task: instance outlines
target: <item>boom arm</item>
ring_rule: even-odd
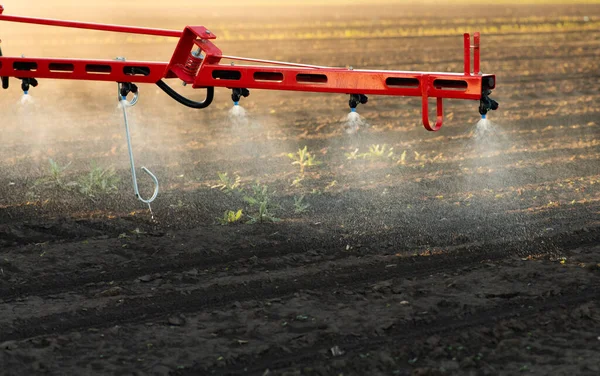
[[[223,55],[220,49],[211,42],[217,37],[203,26],[188,26],[181,32],[170,30],[77,22],[4,15],[4,9],[0,4],[0,21],[5,21],[116,32],[172,37],[180,39],[169,63],[115,60],[92,60],[18,57],[0,57],[0,77],[14,77],[24,80],[23,85],[33,79],[59,79],[109,81],[126,84],[124,91],[137,90],[136,83],[156,83],[171,96],[182,103],[197,108],[207,107],[212,100],[213,87],[224,87],[233,89],[232,99],[239,101],[240,96],[247,96],[250,89],[283,90],[351,94],[350,106],[354,108],[360,103],[366,103],[366,95],[417,96],[422,98],[422,120],[426,130],[435,131],[441,129],[443,118],[442,98],[480,100],[479,110],[483,117],[489,109],[495,110],[499,105],[488,96],[495,87],[495,75],[479,73],[480,35],[475,32],[472,46],[470,34],[464,34],[464,71],[460,73],[366,70],[316,66],[254,59]],[[161,79],[177,78],[195,88],[208,88],[207,100],[203,102],[192,102],[180,96],[167,86]],[[436,98],[437,114],[436,122],[432,125],[429,120],[429,97]],[[470,69],[471,49],[474,49],[474,73]],[[261,64],[257,65],[236,65],[241,62]],[[228,60],[231,64],[223,64],[222,60]],[[195,106],[183,101],[199,104]]]

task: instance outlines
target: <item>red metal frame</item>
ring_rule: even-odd
[[[357,70],[280,62],[223,55],[220,49],[211,42],[217,37],[203,26],[187,26],[183,32],[171,30],[88,23],[3,15],[4,8],[0,5],[0,21],[5,21],[127,33],[161,36],[179,38],[178,44],[169,63],[159,62],[12,57],[0,57],[0,76],[6,77],[86,80],[143,83],[154,83],[164,78],[178,78],[196,88],[217,87],[320,92],[327,93],[388,95],[395,96],[420,96],[422,100],[422,120],[426,130],[435,131],[441,128],[443,120],[443,98],[481,100],[483,89],[495,89],[495,75],[480,74],[480,33],[475,33],[472,47],[470,34],[464,34],[464,73],[364,70]],[[432,125],[429,120],[429,97],[436,98],[436,122]],[[474,49],[474,73],[471,72],[471,49]],[[199,48],[204,57],[195,56],[192,51]],[[254,62],[262,65],[238,65],[240,62]],[[228,60],[231,64],[223,64],[221,60]]]

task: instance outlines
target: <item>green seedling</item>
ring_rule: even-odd
[[[223,225],[229,225],[238,222],[242,217],[243,216],[242,209],[239,209],[237,212],[229,210],[224,212],[223,218],[218,218],[219,222]]]
[[[369,145],[369,151],[365,153],[358,153],[359,149],[355,149],[352,153],[345,153],[346,158],[349,160],[355,160],[359,159],[370,160],[384,160],[393,159],[395,156],[393,148],[392,148],[385,144],[381,145],[377,144]]]
[[[56,162],[52,159],[49,159],[51,178],[54,183],[58,186],[62,186],[63,185],[62,178],[63,172],[70,166],[71,162],[64,166],[60,166],[58,162]]]
[[[250,219],[249,223],[255,223],[276,222],[280,220],[271,214],[271,209],[270,196],[276,192],[270,193],[268,191],[268,186],[257,183],[252,188],[252,195],[248,195],[244,196],[244,199],[250,206],[258,211],[256,215],[247,215]]]
[[[397,163],[401,165],[405,165],[406,164],[406,160],[407,152],[408,151],[404,150],[399,159]]]
[[[237,192],[241,192],[242,185],[240,176],[236,174],[235,180],[228,176],[228,173],[224,173],[218,172],[219,183],[211,187],[212,189],[216,188],[227,193]]]
[[[117,175],[115,170],[113,167],[105,168],[101,168],[94,163],[93,162],[89,173],[79,179],[78,184],[80,193],[92,198],[99,195],[112,193],[118,190],[117,185],[121,179]]]
[[[376,160],[383,160],[390,159],[394,158],[394,153],[393,148],[389,147],[385,144],[381,145],[377,144],[378,145],[373,145],[369,146],[369,152],[362,154],[363,159]]]
[[[291,186],[300,186],[302,181],[304,180],[304,176],[300,175],[293,180]]]
[[[349,160],[356,160],[363,157],[360,156],[362,155],[358,153],[359,149],[358,148],[353,151],[354,152],[349,153],[345,153],[346,158]]]
[[[310,206],[310,204],[305,203],[304,200],[305,197],[306,196],[302,195],[298,197],[294,197],[294,211],[296,214],[300,214],[305,212]]]
[[[425,153],[422,154],[415,151],[414,152],[415,161],[427,163],[432,163],[443,159],[443,153],[441,153],[433,157],[430,157]]]
[[[62,166],[57,162],[49,158],[49,169],[50,175],[39,179],[35,181],[34,186],[43,185],[41,186],[51,185],[62,188],[69,188],[70,184],[65,184],[64,179],[64,172],[71,164],[71,162],[63,166]]]
[[[296,153],[290,153],[286,156],[293,160],[292,165],[298,165],[300,169],[300,176],[304,176],[305,170],[308,167],[315,166],[321,164],[321,162],[317,161],[315,157],[307,150],[307,145],[303,149],[299,149]]]

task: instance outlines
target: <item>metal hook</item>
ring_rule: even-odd
[[[154,183],[154,190],[153,194],[149,199],[145,199],[141,197],[139,192],[132,148],[130,132],[128,118],[126,109],[129,105],[128,101],[120,96],[120,101],[123,113],[129,155],[134,192],[137,199],[144,203],[149,204],[155,200],[158,194],[159,190],[159,183],[157,177],[149,170],[145,167],[141,167],[142,171],[143,171],[150,176]],[[133,98],[136,102],[137,95]]]

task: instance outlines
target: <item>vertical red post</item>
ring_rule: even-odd
[[[474,33],[474,73],[477,75],[481,75],[480,66],[480,34],[481,33],[478,32]]]
[[[465,75],[469,75],[471,74],[470,63],[471,58],[470,49],[470,34],[465,32],[464,37],[464,73]]]

